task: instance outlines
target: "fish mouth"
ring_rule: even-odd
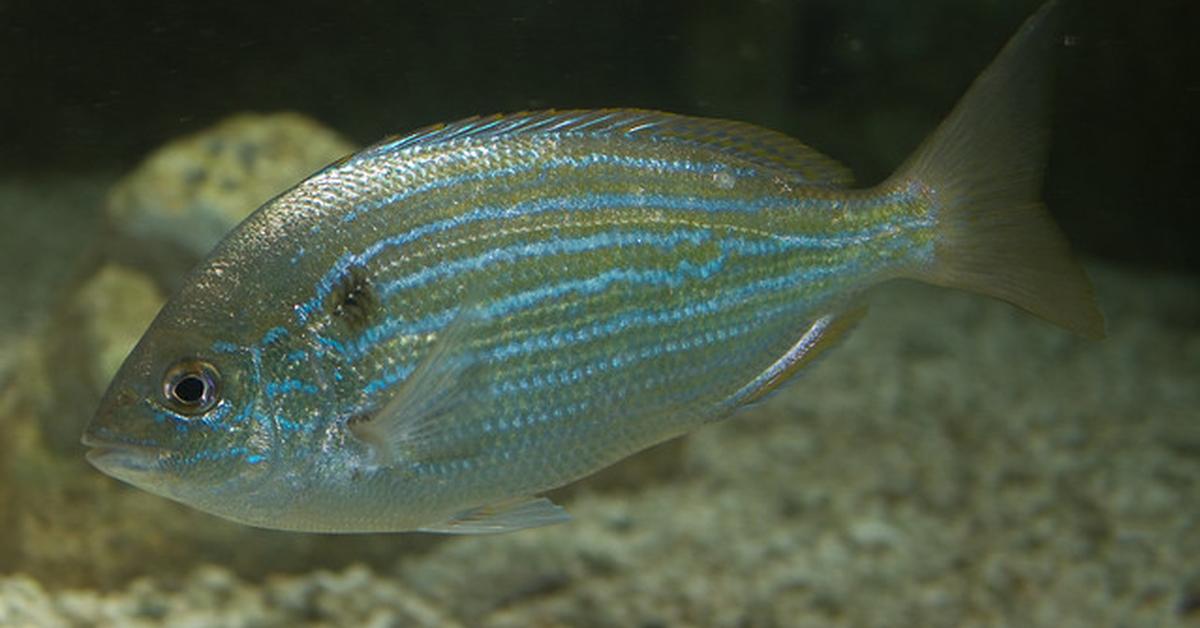
[[[124,479],[131,474],[152,472],[158,469],[164,452],[161,448],[127,443],[111,442],[86,435],[81,442],[90,449],[85,455],[88,462],[105,473]]]
[[[93,448],[87,452],[86,457],[89,463],[106,472],[115,469],[145,472],[154,470],[157,466],[160,458],[158,451],[134,446],[105,446]]]

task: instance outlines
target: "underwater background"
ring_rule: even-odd
[[[566,525],[490,537],[456,538],[419,534],[332,536],[260,531],[217,519],[118,483],[86,465],[78,438],[112,373],[187,269],[240,217],[326,163],[389,134],[481,113],[547,108],[633,106],[745,121],[784,131],[848,165],[865,186],[883,179],[928,134],[1038,3],[1013,0],[666,2],[378,2],[265,4],[0,2],[0,450],[0,626],[214,625],[531,626],[1200,626],[1200,206],[1195,187],[1200,141],[1200,5],[1192,1],[1065,2],[1045,199],[1093,277],[1110,336],[1101,342],[1082,341],[997,301],[903,282],[873,292],[869,317],[847,341],[782,393],[732,418],[648,451],[554,494],[575,518]]]

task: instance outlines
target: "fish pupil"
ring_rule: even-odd
[[[205,382],[201,377],[194,375],[188,375],[183,377],[175,384],[174,391],[174,395],[181,403],[192,404],[199,403],[204,397],[207,386]]]

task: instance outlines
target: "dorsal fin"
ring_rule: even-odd
[[[852,176],[846,168],[834,160],[782,133],[741,122],[695,117],[638,109],[599,109],[595,110],[552,110],[474,117],[447,124],[432,125],[406,135],[389,138],[365,150],[355,157],[362,158],[376,156],[413,147],[466,139],[490,139],[520,135],[553,134],[585,134],[597,136],[625,135],[629,137],[691,145],[727,154],[760,166],[788,171],[803,183],[841,187],[852,184]]]

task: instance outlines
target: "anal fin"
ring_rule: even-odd
[[[419,531],[452,534],[489,534],[509,532],[529,528],[545,526],[570,521],[570,515],[561,507],[544,497],[517,497],[493,504],[467,510],[457,514],[446,521],[421,527]]]

